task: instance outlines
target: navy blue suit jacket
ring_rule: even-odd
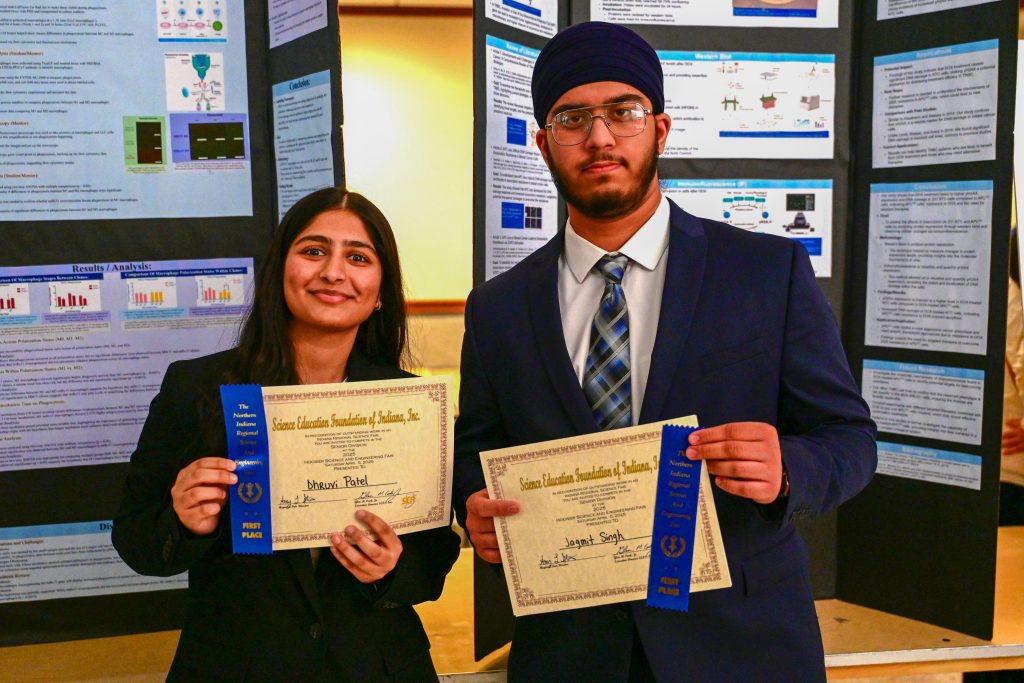
[[[694,217],[672,204],[666,278],[649,378],[638,421],[645,423],[695,414],[703,427],[738,421],[761,421],[777,426],[792,489],[784,505],[763,506],[714,488],[714,494],[733,583],[732,588],[693,594],[688,613],[647,608],[642,601],[518,618],[509,665],[512,680],[627,680],[634,626],[658,681],[824,680],[823,651],[808,578],[806,550],[791,521],[800,517],[821,514],[856,494],[866,485],[876,468],[875,427],[851,376],[832,313],[815,279],[807,254],[799,243]],[[481,451],[598,431],[565,346],[557,294],[557,270],[564,239],[562,233],[511,270],[476,288],[467,300],[459,417],[456,426],[455,506],[464,522],[466,497],[485,486],[477,454]]]

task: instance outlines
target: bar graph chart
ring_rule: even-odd
[[[129,309],[172,309],[177,307],[177,296],[176,279],[172,277],[161,277],[159,278],[133,278],[127,280],[128,296],[127,305]]]
[[[88,312],[96,312],[101,310],[100,282],[92,280],[84,281],[56,282],[49,282],[49,307],[51,313]]]
[[[208,307],[217,306],[240,305],[244,302],[244,283],[243,274],[235,275],[209,275],[197,276],[196,280],[198,289],[197,306]]]
[[[28,285],[24,284],[0,284],[0,316],[25,315],[30,314],[29,292]]]

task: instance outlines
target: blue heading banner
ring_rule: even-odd
[[[702,460],[690,461],[685,454],[689,444],[688,437],[696,428],[667,425],[662,428],[662,434],[648,582],[647,606],[687,611],[689,599],[693,556],[693,546],[700,488]]]
[[[233,552],[237,554],[269,554],[273,552],[272,541],[269,465],[269,446],[261,385],[221,385],[221,398],[226,430],[229,458],[235,461],[238,482],[229,496],[230,520]]]

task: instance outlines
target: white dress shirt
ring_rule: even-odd
[[[667,199],[663,196],[655,213],[617,252],[629,257],[622,283],[628,313],[632,419],[634,425],[638,423],[649,372],[659,318],[666,271],[670,210]],[[593,268],[606,252],[578,235],[568,222],[565,233],[565,245],[558,264],[558,296],[566,348],[581,386],[590,343],[591,326],[604,291],[605,277]]]

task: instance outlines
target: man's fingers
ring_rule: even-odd
[[[477,515],[467,515],[466,526],[466,530],[471,533],[489,533],[493,534],[495,531],[495,525],[492,517],[481,517]]]
[[[762,441],[768,438],[777,437],[777,433],[774,427],[766,423],[756,422],[734,422],[698,430],[690,434],[689,443],[693,445],[714,443],[724,441]]]
[[[467,514],[471,515],[475,514],[483,517],[506,516],[518,513],[520,508],[517,502],[510,500],[499,500],[489,498],[486,490],[480,490],[471,495],[467,500]]]
[[[743,460],[709,460],[706,464],[709,475],[736,479],[758,481],[767,481],[770,473],[761,463]]]
[[[498,500],[486,498],[481,498],[476,501],[474,513],[482,517],[508,516],[518,513],[520,508],[517,502],[509,500]]]
[[[497,534],[493,532],[470,532],[470,539],[475,547],[480,548],[497,548]]]
[[[701,459],[709,461],[720,460],[743,460],[755,462],[762,462],[772,458],[772,451],[759,442],[735,441],[717,442],[688,447],[686,453],[688,457]]]
[[[492,549],[482,548],[477,547],[476,550],[477,553],[483,560],[493,564],[497,564],[501,563],[501,558],[500,553],[496,548]]]
[[[731,494],[751,499],[755,502],[762,504],[772,503],[778,496],[777,486],[773,491],[771,485],[761,481],[755,482],[744,480],[733,479],[726,477],[715,477],[715,484],[724,491]]]

